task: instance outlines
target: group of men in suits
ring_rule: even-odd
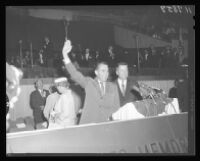
[[[35,129],[54,128],[61,128],[77,124],[77,114],[79,114],[80,104],[80,99],[79,97],[74,90],[70,88],[70,84],[67,78],[66,77],[62,77],[54,80],[54,85],[50,86],[49,91],[44,89],[43,86],[43,81],[39,78],[35,83],[35,87],[36,89],[31,93],[30,98],[30,105],[33,111],[33,115],[34,119]]]
[[[71,43],[68,39],[64,45],[62,53],[63,53],[63,60],[66,68],[72,80],[81,86],[85,91],[85,99],[80,121],[79,124],[93,123],[97,123],[109,121],[113,113],[117,111],[121,107],[127,103],[135,101],[141,99],[141,96],[139,92],[139,85],[136,80],[129,79],[128,66],[126,63],[118,63],[116,70],[116,75],[119,77],[113,82],[108,82],[109,72],[109,65],[105,62],[99,62],[95,69],[95,73],[96,77],[94,79],[90,77],[85,76],[77,70],[73,64],[70,59],[69,54],[72,48]],[[41,80],[37,80],[35,84],[36,90],[31,93],[30,103],[32,108],[33,108],[33,112],[36,129],[40,127],[36,126],[47,126],[47,124],[43,124],[48,121],[44,116],[43,112],[45,105],[47,96],[49,95],[49,91],[43,89],[43,83]]]
[[[129,102],[132,102],[141,98],[139,91],[139,86],[137,81],[133,81],[128,78],[128,65],[124,63],[119,63],[116,72],[117,76],[118,74],[118,79],[114,82],[108,82],[109,71],[109,67],[107,63],[103,62],[98,63],[96,67],[95,72],[96,77],[93,79],[90,77],[86,77],[75,68],[68,55],[72,48],[70,40],[66,40],[62,52],[63,56],[63,60],[66,68],[72,79],[82,87],[85,89],[85,99],[81,117],[80,124],[91,123],[96,123],[109,121],[109,119],[115,111],[117,111],[120,107]],[[138,94],[139,95],[135,95],[134,92]]]

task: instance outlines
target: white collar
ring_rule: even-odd
[[[101,86],[101,84],[102,82],[105,89],[106,84],[107,83],[99,80],[97,80],[100,86]]]
[[[39,89],[38,90],[40,93],[44,90]]]
[[[101,82],[104,84],[106,82],[101,81],[98,79],[97,78],[98,83],[102,83]]]
[[[122,80],[118,78],[117,80],[121,88]],[[125,81],[124,79],[124,84],[126,87],[127,82],[127,78]]]

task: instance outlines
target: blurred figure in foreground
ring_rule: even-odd
[[[7,63],[6,64],[6,131],[9,131],[9,125],[8,120],[10,116],[9,115],[9,108],[13,108],[14,107],[14,103],[18,100],[18,97],[20,93],[20,81],[23,75],[22,71],[18,69],[14,66]]]

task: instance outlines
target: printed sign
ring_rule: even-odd
[[[181,114],[177,114],[161,116],[157,116],[146,118],[141,118],[129,120],[121,121],[115,121],[103,123],[93,124],[88,124],[75,126],[63,129],[53,129],[49,130],[47,129],[34,131],[30,131],[14,133],[7,134],[7,153],[188,153],[188,113],[182,113]]]

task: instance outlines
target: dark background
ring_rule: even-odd
[[[38,51],[42,46],[44,42],[44,36],[48,36],[53,43],[55,51],[61,51],[63,44],[65,36],[64,26],[64,22],[61,20],[48,20],[39,18],[35,18],[28,16],[12,15],[14,14],[6,13],[6,44],[7,54],[14,52],[17,54],[19,53],[19,40],[22,40],[22,49],[25,50],[25,49],[30,50],[30,42],[32,42],[33,50]],[[94,49],[94,50],[99,49],[105,49],[109,45],[113,44],[114,38],[113,29],[113,25],[106,23],[98,22],[76,21],[71,21],[69,26],[69,30],[68,35],[70,39],[74,45],[81,44],[82,48],[86,48],[88,47]]]

